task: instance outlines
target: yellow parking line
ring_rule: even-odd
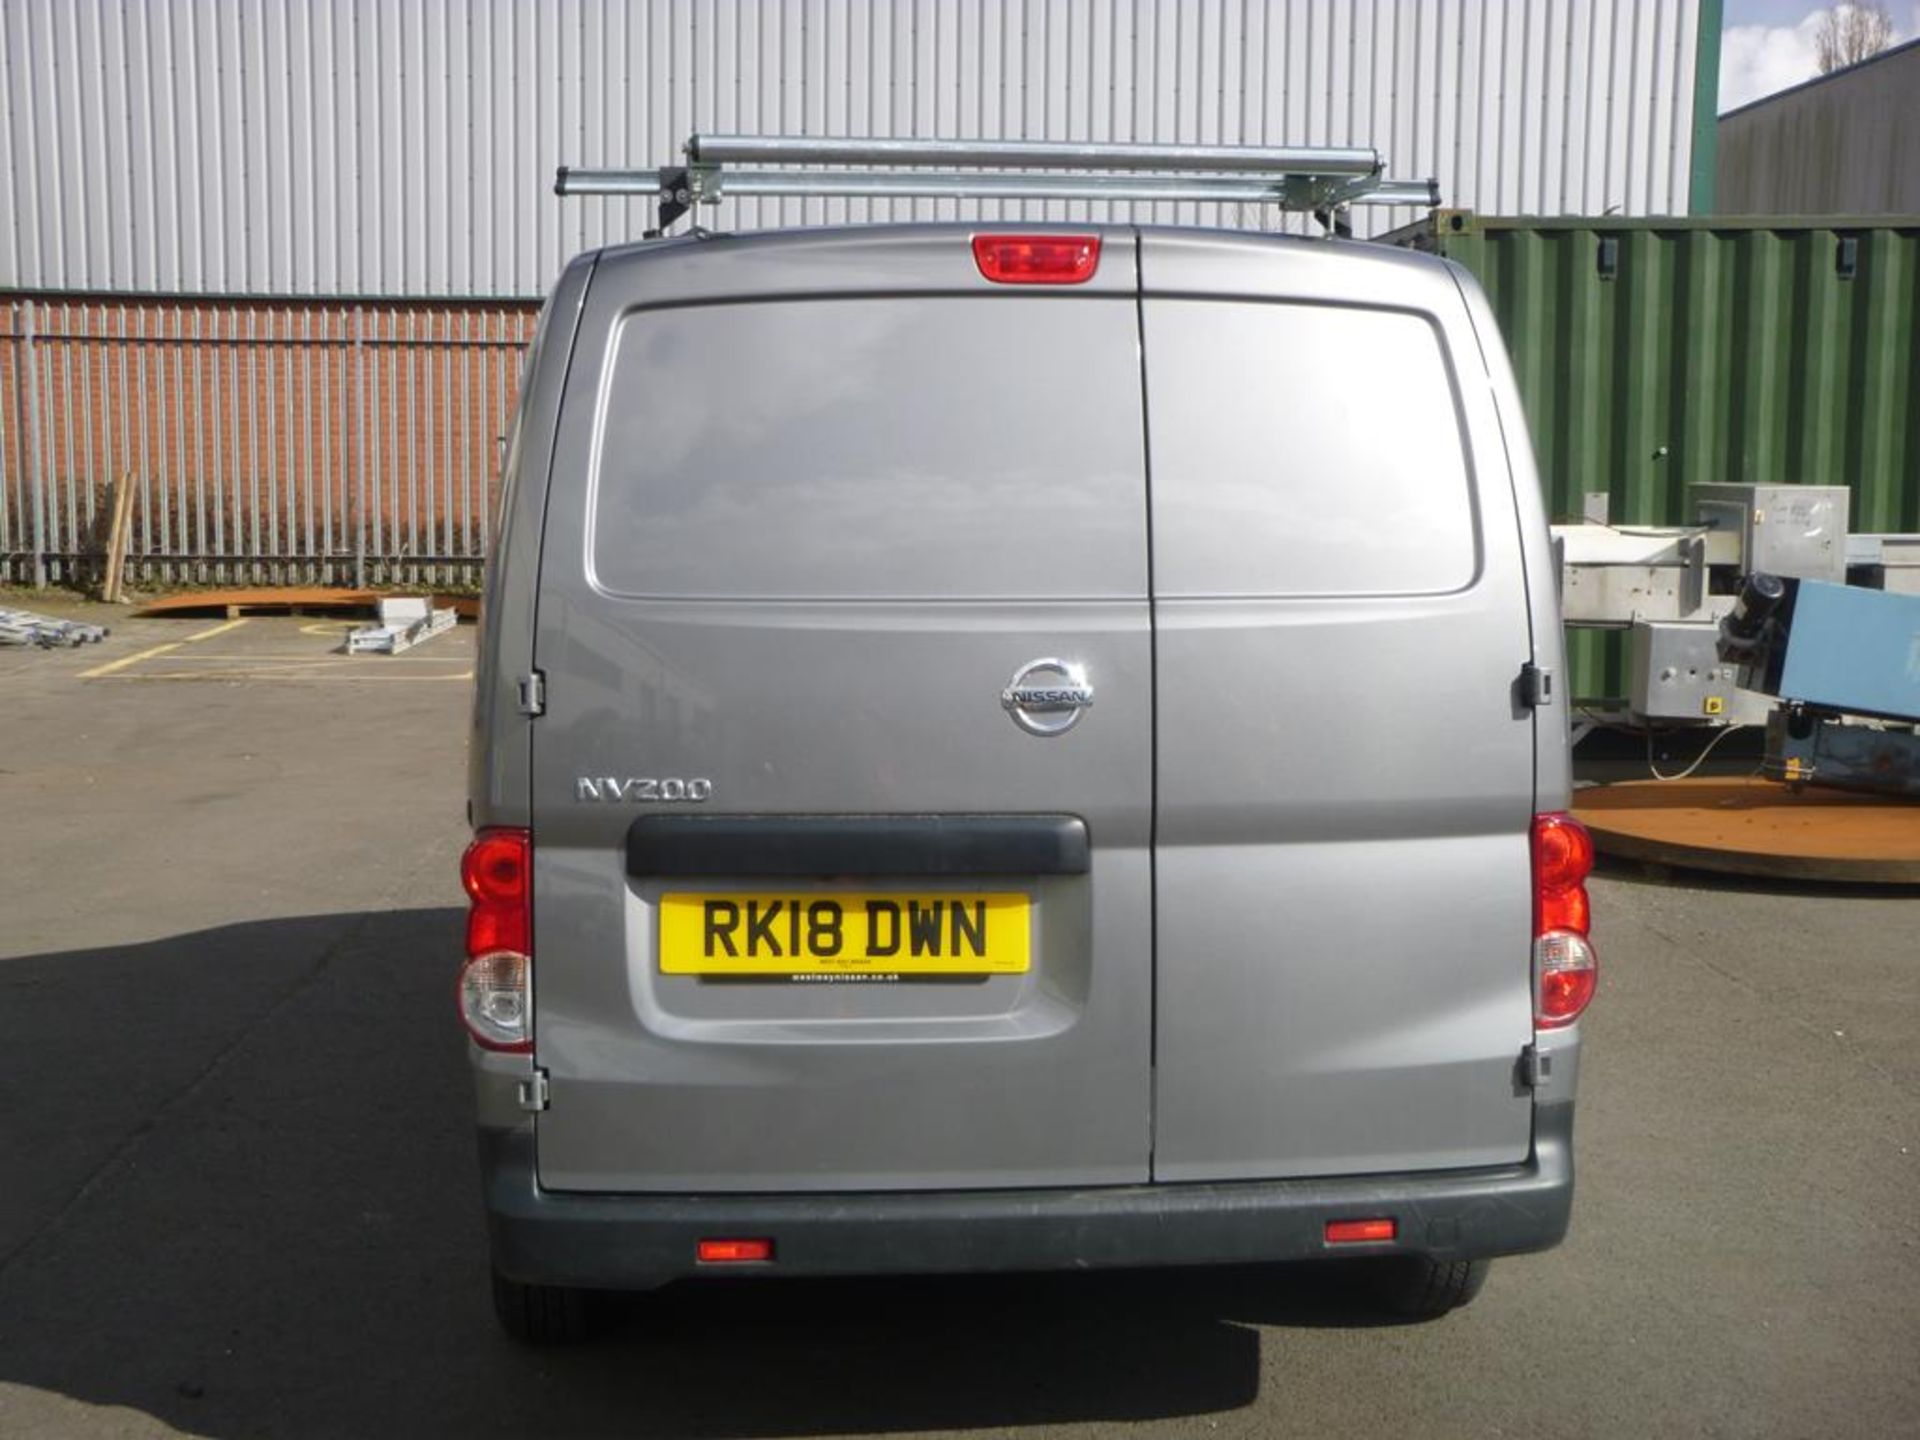
[[[141,662],[170,652],[186,644],[205,640],[234,629],[248,622],[243,617],[225,622],[177,641],[164,643],[82,672],[77,678],[90,679],[106,676]]]
[[[243,672],[227,671],[154,671],[118,676],[123,680],[144,682],[193,681],[216,681],[239,683],[255,680],[264,681],[338,683],[426,683],[465,682],[474,679],[472,670],[450,675],[354,674],[343,675],[337,672],[322,674],[284,669],[266,669]]]
[[[300,664],[304,666],[327,666],[336,670],[371,670],[375,667],[364,657],[336,655],[286,655],[273,651],[262,651],[257,655],[178,655],[174,658],[181,664],[230,664],[244,668],[274,668],[288,664]],[[417,660],[409,655],[382,655],[380,669],[387,670],[396,664],[434,666],[438,664],[472,664],[472,659],[463,655],[434,655]]]
[[[83,672],[77,678],[92,679],[109,675],[144,660],[165,654],[179,648],[186,642],[182,640],[158,645]]]
[[[410,652],[399,656],[349,657],[336,652],[321,655],[280,651],[260,651],[247,653],[210,653],[196,652],[190,657],[178,657],[182,661],[205,664],[224,663],[246,666],[307,665],[359,670],[372,668],[377,664],[384,668],[394,665],[470,665],[470,657],[458,655],[418,656]]]

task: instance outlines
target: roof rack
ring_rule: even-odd
[[[1437,181],[1386,180],[1381,154],[1370,148],[1257,147],[1116,143],[694,135],[684,145],[686,164],[652,170],[558,169],[555,194],[657,197],[659,235],[696,204],[716,204],[725,196],[1148,201],[1217,201],[1271,204],[1287,210],[1311,211],[1330,231],[1344,232],[1340,211],[1350,204],[1404,204],[1432,207],[1441,203]],[[855,171],[739,168],[754,165],[866,167]]]

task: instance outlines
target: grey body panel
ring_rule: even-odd
[[[1513,369],[1491,308],[1477,280],[1464,267],[1450,261],[1444,265],[1461,294],[1477,344],[1479,360],[1495,405],[1501,451],[1507,468],[1535,666],[1550,677],[1551,700],[1534,711],[1534,808],[1537,813],[1564,812],[1572,806],[1572,767],[1563,626],[1544,494]],[[1582,1025],[1536,1032],[1533,1044],[1552,1080],[1541,1087],[1541,1100],[1571,1104],[1577,1090]],[[1464,354],[1457,357],[1464,375],[1471,364]]]
[[[1516,390],[1479,288],[1446,262],[1361,246],[1109,228],[1095,279],[1070,291],[987,286],[971,262],[968,226],[917,226],[667,241],[584,257],[561,278],[530,361],[487,606],[471,771],[473,822],[533,826],[536,1043],[551,1103],[531,1124],[520,1107],[528,1057],[475,1054],[496,1256],[510,1275],[558,1283],[654,1284],[688,1270],[686,1236],[781,1225],[781,1266],[821,1273],[1292,1258],[1316,1252],[1317,1225],[1372,1197],[1423,1218],[1400,1246],[1450,1256],[1546,1247],[1563,1231],[1572,1180],[1567,1148],[1579,1030],[1531,1031],[1527,820],[1569,801],[1565,708],[1526,709],[1517,683],[1523,663],[1563,672],[1547,532]],[[1411,318],[1449,374],[1462,457],[1434,483],[1463,488],[1464,518],[1415,507],[1433,544],[1370,551],[1403,582],[1357,587],[1326,561],[1344,535],[1316,512],[1292,536],[1318,562],[1269,584],[1259,537],[1287,519],[1273,496],[1213,514],[1181,509],[1235,462],[1212,435],[1221,344],[1180,316],[1202,306]],[[1033,970],[959,985],[708,984],[658,969],[655,908],[668,890],[843,890],[921,892],[1019,889],[1033,899]],[[1064,817],[1085,827],[1088,862],[1029,874],[801,874],[755,861],[737,873],[629,865],[629,828],[646,816],[723,816],[773,829],[902,817]],[[1098,701],[1066,735],[1025,734],[998,703],[1016,667],[1047,655],[1084,663]],[[579,779],[636,776],[709,779],[706,802],[581,801]],[[1327,423],[1283,393],[1261,450],[1298,453],[1327,486],[1348,477],[1287,426]],[[1397,353],[1389,330],[1354,340],[1308,328],[1307,355]],[[892,450],[917,456],[885,506],[837,484],[880,476]],[[545,715],[523,716],[515,683],[536,665],[547,677]],[[618,490],[668,476],[661,525]],[[726,505],[777,519],[759,537],[722,532]],[[748,397],[777,391],[788,408],[756,438]],[[1521,1083],[1520,1051],[1534,1042],[1552,1073],[1536,1094]],[[1390,441],[1404,406],[1367,394]]]
[[[531,725],[520,707],[519,683],[532,667],[543,520],[547,501],[551,456],[581,307],[596,257],[588,254],[568,265],[549,299],[526,360],[519,402],[508,440],[501,504],[488,566],[476,665],[473,729],[469,745],[469,820],[475,826],[525,826],[531,823]]]
[[[1033,296],[985,286],[960,229],[718,241],[604,256],[581,324],[542,561],[537,661],[549,680],[534,756],[537,1051],[552,1088],[537,1140],[541,1183],[557,1190],[686,1192],[1113,1184],[1147,1178],[1150,1028],[1150,640],[1132,236],[1117,231],[1090,286]],[[1033,897],[1033,966],[1027,974],[960,983],[842,986],[713,982],[660,972],[654,915],[668,890],[829,891],[842,887],[909,891],[1019,890]],[[765,816],[1033,814],[1077,816],[1092,838],[1089,873],[901,880],[629,877],[624,843],[636,806],[579,803],[578,776],[707,777],[713,793],[698,812]],[[1036,738],[1003,714],[999,694],[1020,665],[1051,655],[1085,664],[1099,702],[1069,734]],[[998,522],[941,500],[943,492],[997,497]],[[895,505],[861,503],[876,485],[898,489]],[[733,513],[777,518],[746,532]]]
[[[1437,267],[1326,245],[1146,232],[1141,251],[1155,546],[1156,708],[1156,1179],[1171,1180],[1346,1174],[1508,1164],[1528,1153],[1533,1097],[1516,1077],[1520,1051],[1531,1041],[1529,825],[1534,808],[1533,714],[1517,700],[1516,681],[1531,652],[1520,551],[1493,398],[1455,287]],[[1453,368],[1458,415],[1432,415],[1432,387],[1447,384],[1437,359],[1420,393],[1354,389],[1423,343]],[[1373,471],[1406,494],[1422,544],[1451,553],[1422,561],[1419,546],[1369,539],[1404,522],[1368,497],[1344,498]],[[1209,451],[1207,437],[1238,423],[1230,389],[1265,384],[1232,457]],[[1255,502],[1222,508],[1213,493],[1240,480],[1238,468],[1273,478]],[[1203,537],[1176,552],[1160,539],[1196,531],[1192,510],[1211,517],[1224,563],[1211,567]],[[1400,338],[1391,349],[1337,319],[1342,308]],[[1435,488],[1470,524],[1441,534]],[[1331,567],[1318,552],[1339,541],[1343,513],[1353,552]],[[1245,317],[1269,347],[1234,346],[1234,322]],[[1278,556],[1264,567],[1244,553],[1265,546]],[[1313,511],[1297,524],[1282,492]],[[1262,580],[1269,593],[1246,593],[1239,576]],[[1285,352],[1295,330],[1308,354]]]

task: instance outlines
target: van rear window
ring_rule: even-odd
[[[1145,506],[1135,310],[1129,298],[914,297],[693,306],[632,312],[619,326],[611,378],[601,395],[590,552],[594,584],[615,595],[703,598],[1118,598],[1145,594]]]
[[[1236,301],[1155,299],[1145,305],[1149,432],[1151,436],[1155,591],[1163,597],[1411,594],[1445,592],[1468,586],[1477,571],[1477,533],[1455,389],[1438,334],[1430,321],[1406,312],[1332,306]]]

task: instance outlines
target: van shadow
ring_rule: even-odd
[[[1371,1324],[1336,1281],[1310,1267],[1195,1272],[711,1285],[616,1303],[608,1334],[579,1349],[533,1353],[504,1340],[492,1323],[462,1043],[450,1009],[460,912],[417,910],[247,923],[138,945],[0,961],[0,1041],[14,1063],[0,1129],[0,1410],[35,1430],[101,1423],[80,1407],[121,1407],[206,1436],[515,1433],[764,1436],[1159,1419],[1249,1406],[1260,1390],[1260,1327]]]

